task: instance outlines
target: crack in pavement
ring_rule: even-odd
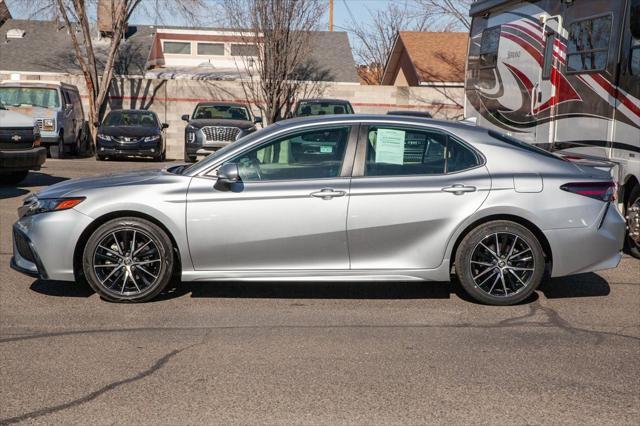
[[[77,330],[54,332],[0,338],[0,344],[26,340],[75,335],[90,334],[165,331],[190,331],[207,330],[207,334],[214,330],[272,329],[338,329],[359,328],[366,329],[385,328],[389,329],[412,328],[459,328],[482,329],[513,328],[528,326],[551,328],[557,328],[571,334],[584,333],[594,336],[597,340],[595,344],[600,344],[608,336],[640,341],[640,336],[626,334],[609,331],[595,330],[573,326],[552,308],[541,305],[539,300],[528,305],[530,311],[523,315],[506,319],[494,324],[475,324],[466,322],[457,324],[400,324],[396,325],[370,324],[304,325],[247,325],[200,327],[143,327],[137,328]],[[533,318],[538,312],[546,316],[546,321],[526,321],[527,318]]]
[[[111,383],[80,398],[61,404],[32,411],[15,417],[0,419],[0,426],[12,424],[39,417],[45,416],[84,404],[97,398],[103,394],[112,390],[130,383],[138,381],[155,373],[165,366],[169,360],[184,351],[203,344],[208,336],[208,331],[199,343],[195,343],[182,348],[173,350],[160,358],[149,368],[131,377]]]

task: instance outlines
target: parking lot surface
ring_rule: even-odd
[[[374,424],[475,423],[516,424],[570,423],[589,424],[638,424],[640,420],[640,261],[625,256],[618,269],[546,281],[533,299],[514,307],[489,307],[470,302],[453,283],[185,283],[151,303],[136,305],[111,304],[101,300],[86,287],[75,283],[37,281],[10,270],[11,226],[16,219],[16,209],[27,193],[65,179],[159,165],[151,162],[100,162],[85,160],[48,160],[41,172],[33,173],[19,188],[0,187],[0,423],[71,424]]]

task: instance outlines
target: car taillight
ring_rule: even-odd
[[[615,200],[616,188],[615,182],[576,182],[574,183],[568,183],[561,186],[562,190],[606,202],[610,202]]]

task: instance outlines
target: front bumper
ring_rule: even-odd
[[[45,161],[46,159],[46,148],[41,147],[22,150],[10,150],[0,151],[0,171],[34,170],[38,170]]]
[[[614,268],[618,265],[622,256],[622,251],[626,234],[626,222],[614,204],[607,203],[598,218],[592,226],[583,228],[557,229],[544,231],[544,233],[552,249],[553,261],[552,277],[562,276]]]
[[[92,219],[74,209],[38,214],[20,219],[13,225],[13,253],[10,266],[14,269],[29,276],[52,280],[69,281],[75,281],[73,260],[76,244],[82,233],[91,223]]]

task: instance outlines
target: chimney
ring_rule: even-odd
[[[97,15],[98,29],[101,35],[102,36],[109,37],[113,36],[113,26],[116,16],[122,7],[124,7],[123,0],[98,0]]]
[[[0,0],[0,26],[4,24],[7,20],[12,19],[12,17],[5,0]]]

